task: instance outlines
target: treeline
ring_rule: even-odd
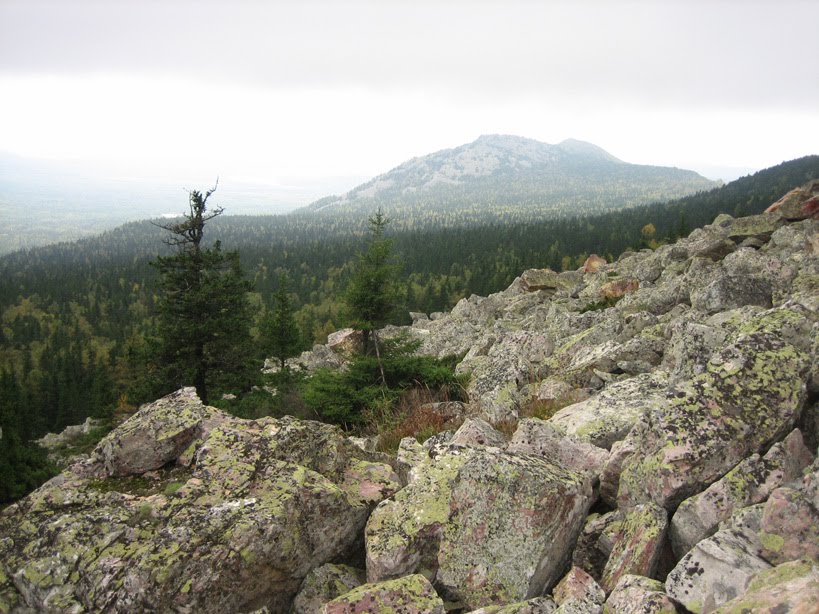
[[[156,334],[157,272],[148,263],[165,252],[162,229],[148,222],[136,222],[87,240],[16,252],[0,258],[0,373],[15,392],[14,415],[27,424],[26,439],[81,422],[86,416],[105,417],[117,406],[126,408],[148,400],[153,391],[144,372],[150,341]],[[642,228],[649,223],[655,227],[654,241],[669,241],[713,220],[721,212],[737,216],[758,213],[789,190],[819,176],[819,155],[788,162],[713,190],[671,202],[594,215],[548,219],[507,220],[475,224],[465,218],[431,222],[421,214],[393,224],[394,251],[403,262],[398,320],[408,322],[407,311],[444,311],[471,293],[483,295],[503,289],[526,268],[576,269],[591,252],[610,258],[642,244]],[[307,347],[348,323],[341,299],[366,230],[366,217],[318,215],[302,212],[285,216],[226,216],[213,220],[209,236],[220,239],[225,249],[240,251],[242,265],[253,288],[254,328],[251,332],[257,339],[282,273],[289,275],[292,304]],[[6,442],[12,426],[0,422]]]

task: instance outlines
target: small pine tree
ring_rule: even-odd
[[[164,372],[167,384],[194,384],[202,403],[208,403],[210,390],[217,383],[228,383],[235,386],[250,380],[249,348],[250,310],[247,295],[251,285],[243,277],[238,252],[223,252],[219,240],[210,248],[202,245],[206,223],[224,212],[220,206],[208,212],[207,202],[215,187],[203,195],[198,191],[190,191],[189,211],[181,222],[160,226],[172,234],[165,242],[177,250],[172,256],[160,256],[151,264],[159,270],[161,295],[158,303],[160,340],[157,360],[159,369]]]
[[[369,238],[367,250],[359,254],[352,279],[346,291],[345,302],[354,326],[362,331],[362,350],[365,355],[371,351],[370,344],[375,352],[384,378],[376,330],[384,326],[388,321],[395,308],[398,298],[396,279],[399,267],[392,253],[393,241],[383,236],[389,220],[380,208],[369,219]]]
[[[265,333],[268,339],[268,349],[273,357],[278,358],[282,372],[286,369],[286,359],[298,355],[301,349],[301,334],[295,319],[294,311],[289,290],[290,286],[288,277],[284,273],[279,276],[279,285],[274,297],[275,304],[272,312],[265,323]]]

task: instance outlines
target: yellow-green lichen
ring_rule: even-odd
[[[766,550],[773,552],[779,552],[784,545],[785,541],[781,536],[772,533],[760,532],[759,536],[760,542]]]

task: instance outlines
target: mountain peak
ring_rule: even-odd
[[[611,162],[622,163],[622,161],[598,146],[588,142],[570,138],[560,141],[557,147],[568,153],[583,156],[592,159],[603,160]]]
[[[632,165],[618,159],[596,145],[575,139],[567,139],[555,145],[520,136],[503,134],[483,134],[473,142],[412,159],[338,197],[328,197],[309,206],[314,211],[348,211],[363,214],[378,205],[389,209],[394,217],[399,209],[423,208],[444,211],[453,216],[456,211],[469,211],[478,216],[489,215],[500,205],[556,211],[596,206],[605,209],[634,205],[653,200],[677,197],[716,185],[691,171]],[[605,203],[599,197],[605,193]]]

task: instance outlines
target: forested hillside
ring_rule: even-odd
[[[155,395],[147,370],[148,342],[156,332],[156,272],[148,263],[165,249],[161,229],[148,222],[128,224],[95,238],[18,252],[0,258],[0,368],[3,390],[2,425],[7,438],[13,423],[25,439],[81,422],[87,416],[107,416],[115,406],[133,406]],[[396,312],[397,321],[407,321],[407,311],[442,311],[472,293],[484,295],[506,287],[524,268],[576,269],[591,252],[611,259],[627,248],[650,247],[710,222],[719,212],[740,215],[759,213],[788,190],[819,176],[819,156],[810,156],[779,165],[714,190],[664,204],[647,205],[609,213],[548,220],[509,220],[479,225],[441,224],[422,218],[392,226],[395,250],[403,262],[403,300]],[[294,309],[308,345],[347,323],[340,298],[351,274],[351,263],[361,246],[367,217],[344,215],[332,217],[302,212],[297,215],[225,217],[214,220],[208,236],[221,239],[225,249],[237,249],[254,291],[251,296],[257,326],[262,321],[281,272],[289,273]]]
[[[618,159],[593,144],[571,139],[552,145],[521,137],[505,135],[484,135],[471,143],[412,159],[342,195],[324,198],[310,205],[309,210],[326,215],[350,214],[361,217],[380,206],[401,224],[417,223],[419,216],[428,224],[478,224],[561,217],[595,213],[655,202],[711,188],[719,185],[691,171],[674,168],[629,164]]]

